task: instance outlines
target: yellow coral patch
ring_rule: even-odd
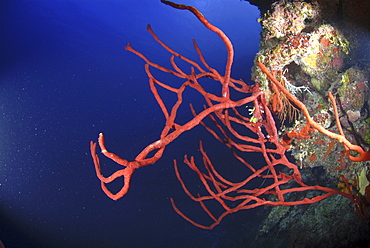
[[[370,183],[367,178],[366,175],[367,171],[366,168],[363,168],[359,175],[357,175],[358,179],[358,186],[359,192],[363,195],[365,195],[365,189]]]
[[[310,54],[308,57],[304,58],[304,60],[305,64],[315,68],[317,66],[316,61],[317,63],[317,54]]]

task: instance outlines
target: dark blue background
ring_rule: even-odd
[[[0,215],[0,238],[7,247],[227,247],[240,239],[252,238],[252,232],[257,226],[256,210],[245,211],[229,216],[213,230],[207,231],[195,227],[177,215],[171,206],[169,198],[173,196],[180,209],[203,224],[211,224],[197,204],[192,202],[184,193],[174,174],[172,160],[177,158],[187,183],[197,189],[200,184],[195,174],[184,168],[182,161],[184,154],[194,155],[201,162],[198,146],[199,139],[205,140],[205,149],[214,154],[213,161],[227,169],[232,167],[229,161],[229,151],[219,144],[201,127],[186,133],[168,147],[163,158],[154,165],[143,168],[135,172],[129,193],[122,199],[116,202],[108,198],[101,190],[89,152],[89,140],[96,140],[100,132],[105,132],[107,148],[131,161],[145,146],[158,139],[165,120],[150,91],[142,60],[123,48],[128,42],[155,62],[168,67],[170,55],[156,42],[146,30],[146,25],[150,23],[158,36],[169,46],[183,55],[198,61],[190,39],[196,39],[208,63],[223,73],[226,60],[226,51],[224,45],[216,35],[204,27],[190,12],[177,10],[163,4],[158,0],[119,1],[57,0],[27,0],[5,1],[0,2],[0,63]],[[250,81],[250,69],[253,64],[253,58],[258,49],[259,36],[258,9],[246,2],[237,0],[221,1],[206,1],[184,0],[180,3],[196,6],[214,25],[222,29],[233,42],[236,53],[232,76]],[[186,102],[194,102],[197,109],[201,108],[200,98],[189,93],[180,119],[180,123],[191,117]],[[120,168],[109,160],[102,159],[104,175]],[[177,84],[178,79],[158,73],[161,81]],[[174,98],[168,93],[163,100],[170,102]]]

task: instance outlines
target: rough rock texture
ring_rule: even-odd
[[[369,222],[361,221],[355,213],[353,209],[353,204],[350,200],[339,195],[335,195],[319,202],[307,205],[272,207],[261,225],[258,233],[253,243],[255,247],[313,247],[322,247],[329,248],[333,247],[337,248],[342,247],[370,247],[370,229]],[[325,171],[321,168],[306,169],[302,172],[303,176],[312,179],[316,177],[321,185],[325,180]],[[289,196],[293,198],[300,197],[299,194]],[[334,187],[333,182],[330,182]]]
[[[333,111],[326,95],[327,90],[331,90],[339,101],[341,122],[347,138],[353,143],[360,145],[369,151],[370,146],[370,92],[369,88],[370,56],[370,0],[330,0],[304,1],[282,0],[278,1],[264,0],[248,0],[252,4],[258,6],[261,12],[260,22],[263,28],[261,35],[261,50],[256,58],[276,70],[280,80],[285,82],[309,108],[316,121],[336,132],[338,132],[333,123]],[[370,222],[361,220],[355,213],[353,205],[349,199],[337,195],[314,204],[288,207],[265,208],[266,217],[253,244],[249,241],[236,247],[370,247]],[[369,162],[354,163],[343,157],[343,146],[321,135],[317,134],[306,140],[295,140],[291,151],[298,165],[306,168],[302,170],[302,175],[311,185],[318,184],[331,187],[340,187],[339,175],[344,175],[351,180],[356,191],[355,183],[361,171],[370,167]],[[296,130],[304,119],[296,116],[294,108],[286,109],[293,117],[282,120],[281,127],[289,132],[289,123],[295,122],[293,126]],[[253,74],[262,86],[266,78],[254,68]],[[268,96],[268,85],[264,85]],[[292,197],[304,197],[301,195],[292,195]],[[277,12],[271,8],[272,4]]]
[[[337,19],[355,26],[360,27],[365,30],[370,31],[370,1],[362,0],[318,0],[318,2],[323,13],[324,13],[331,19]],[[272,7],[270,6],[276,1],[272,0],[246,0],[251,4],[257,6],[261,12],[261,16],[268,10]],[[314,2],[312,1],[305,1],[308,2]]]

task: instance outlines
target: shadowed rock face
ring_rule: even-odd
[[[350,23],[365,30],[370,31],[370,15],[367,13],[370,13],[370,1],[356,0],[317,0],[323,14],[327,19],[345,22]],[[257,6],[261,12],[261,16],[268,10],[275,1],[276,0],[245,0],[251,4]],[[312,2],[314,1],[308,0],[305,2]]]
[[[335,92],[340,106],[342,126],[349,130],[358,130],[361,138],[356,134],[352,136],[352,143],[360,143],[368,151],[370,146],[370,97],[369,72],[370,64],[370,0],[354,0],[244,0],[258,7],[261,13],[260,23],[262,28],[260,45],[261,49],[258,55],[271,68],[281,71],[288,69],[283,79],[290,79],[299,86],[308,84],[312,94],[306,93],[302,100],[309,108],[309,112],[314,114],[317,109],[315,117],[321,124],[330,128],[331,123],[327,123],[330,112],[325,110],[322,103],[330,104],[327,100],[327,91]],[[276,207],[266,211],[268,213],[260,228],[253,246],[248,243],[241,247],[370,247],[369,221],[363,221],[355,214],[353,203],[348,199],[338,195],[314,204],[289,207]],[[331,182],[329,187],[335,188],[340,186],[339,175],[344,175],[349,178],[353,175],[359,174],[367,165],[358,163],[352,167],[345,167],[349,172],[342,170],[334,170],[333,175],[330,168],[337,169],[339,157],[342,152],[334,148],[324,149],[316,144],[324,142],[325,138],[318,135],[309,139],[295,140],[296,149],[292,151],[292,156],[305,165],[311,164],[310,168],[303,168],[301,172],[304,179],[309,180],[311,184],[327,185]],[[280,6],[280,17],[285,14],[292,17],[292,9],[287,7],[291,2],[300,3],[306,2],[313,6],[318,7],[317,15],[307,18],[302,21],[296,17],[295,24],[299,24],[295,30],[293,25],[282,31],[283,23],[287,18],[274,19],[269,17],[273,15],[274,9],[270,7],[276,2],[275,6]],[[310,148],[317,149],[305,160],[300,158],[301,152],[309,152]],[[297,63],[293,62],[293,56],[301,56]],[[317,159],[321,153],[325,159]],[[260,79],[255,72],[254,78]],[[351,136],[351,132],[347,132],[347,137]],[[318,53],[313,52],[316,46]],[[330,140],[326,143],[328,148]]]
[[[262,16],[268,9],[270,9],[271,4],[276,1],[272,0],[244,0],[246,1],[250,2],[249,3],[258,7],[261,13]]]

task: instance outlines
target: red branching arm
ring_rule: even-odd
[[[258,65],[261,69],[273,83],[275,85],[286,95],[288,99],[292,102],[300,109],[301,109],[306,119],[308,125],[313,128],[327,136],[333,139],[335,139],[339,142],[343,144],[348,153],[349,158],[353,161],[357,162],[362,161],[366,161],[370,160],[370,151],[364,151],[359,145],[354,145],[349,141],[345,137],[340,124],[339,119],[336,102],[331,92],[328,92],[328,95],[332,103],[335,115],[336,121],[337,126],[340,134],[334,133],[326,129],[322,126],[313,120],[308,111],[305,105],[294,96],[275,78],[261,62],[258,62]],[[349,151],[355,151],[359,153],[358,157],[353,156],[349,154]]]
[[[199,203],[201,207],[211,219],[211,224],[199,224],[184,214],[176,205],[171,197],[171,203],[176,212],[189,222],[196,226],[210,230],[229,214],[242,210],[254,208],[263,205],[271,206],[308,204],[319,201],[334,194],[340,194],[353,200],[352,196],[336,190],[320,186],[309,186],[302,182],[302,178],[297,166],[290,162],[285,155],[285,149],[279,141],[276,125],[272,114],[267,105],[264,93],[256,86],[249,86],[241,80],[235,80],[230,77],[234,53],[232,44],[226,35],[218,28],[213,25],[194,7],[161,0],[166,4],[175,8],[188,10],[192,13],[209,29],[219,35],[225,44],[227,51],[227,61],[224,76],[208,65],[195,41],[193,43],[201,62],[206,70],[197,63],[177,53],[161,41],[148,25],[148,30],[157,42],[172,55],[170,61],[173,69],[166,68],[151,61],[145,56],[131,47],[130,43],[124,48],[140,57],[146,62],[145,71],[149,78],[150,88],[165,117],[166,122],[158,140],[145,147],[136,157],[133,161],[128,161],[111,152],[106,148],[103,134],[99,135],[98,141],[102,154],[124,167],[107,177],[102,175],[100,161],[96,151],[96,143],[90,142],[91,155],[93,159],[97,176],[101,182],[101,186],[106,195],[115,200],[121,198],[128,192],[132,176],[136,169],[155,163],[162,157],[165,147],[183,133],[201,124],[218,140],[231,149],[233,156],[244,165],[248,172],[243,179],[236,182],[226,178],[218,171],[211,161],[200,142],[200,151],[203,157],[204,171],[196,165],[194,157],[185,156],[184,163],[197,174],[205,189],[206,195],[192,194],[181,177],[177,162],[174,162],[176,176],[186,194],[193,200]],[[285,89],[267,69],[262,63],[257,63],[261,69],[274,84],[274,89],[284,93],[287,97],[303,111],[309,126],[342,143],[347,149],[359,152],[359,157],[349,157],[355,161],[370,160],[370,152],[364,152],[361,147],[353,145],[345,138],[340,126],[337,111],[335,114],[340,135],[326,130],[311,118],[306,107]],[[183,93],[189,87],[203,96],[206,103],[204,110],[198,113],[191,107],[194,116],[184,124],[180,125],[176,121],[179,109],[183,101]],[[183,79],[183,83],[177,87],[171,86],[156,79],[150,71],[151,67]],[[204,77],[210,78],[222,85],[221,95],[212,94],[206,91],[201,85],[199,80]],[[289,201],[286,196],[291,193],[312,190],[321,191],[322,194],[315,197]],[[177,100],[171,108],[166,105],[156,87],[161,87],[172,93],[176,94]],[[125,183],[118,193],[112,193],[105,185],[121,177]],[[248,164],[245,154],[251,153],[260,154],[262,158],[259,166]],[[222,207],[222,212],[217,216],[206,206],[211,199]],[[191,67],[191,73],[187,74],[176,64],[175,57],[187,62]],[[237,101],[230,98],[230,87],[246,95]],[[240,107],[253,106],[253,112],[248,116],[243,116]],[[209,116],[214,125],[214,129],[208,126],[203,120]],[[297,186],[288,188],[286,184],[291,181],[295,181]],[[286,174],[281,171],[280,167],[287,167],[291,171]],[[329,93],[335,111],[337,109],[334,97]],[[258,180],[262,181],[259,187],[251,187]],[[240,134],[240,127],[244,128],[244,132]]]
[[[225,34],[222,30],[212,24],[205,18],[201,12],[194,7],[186,5],[178,4],[169,1],[161,0],[161,2],[172,7],[177,9],[188,10],[194,14],[198,19],[198,20],[202,22],[204,26],[214,32],[222,39],[225,44],[227,51],[227,63],[226,65],[224,78],[223,82],[221,82],[223,86],[222,92],[222,96],[225,97],[229,97],[229,85],[231,74],[231,69],[234,57],[234,53],[233,46],[230,40]]]

